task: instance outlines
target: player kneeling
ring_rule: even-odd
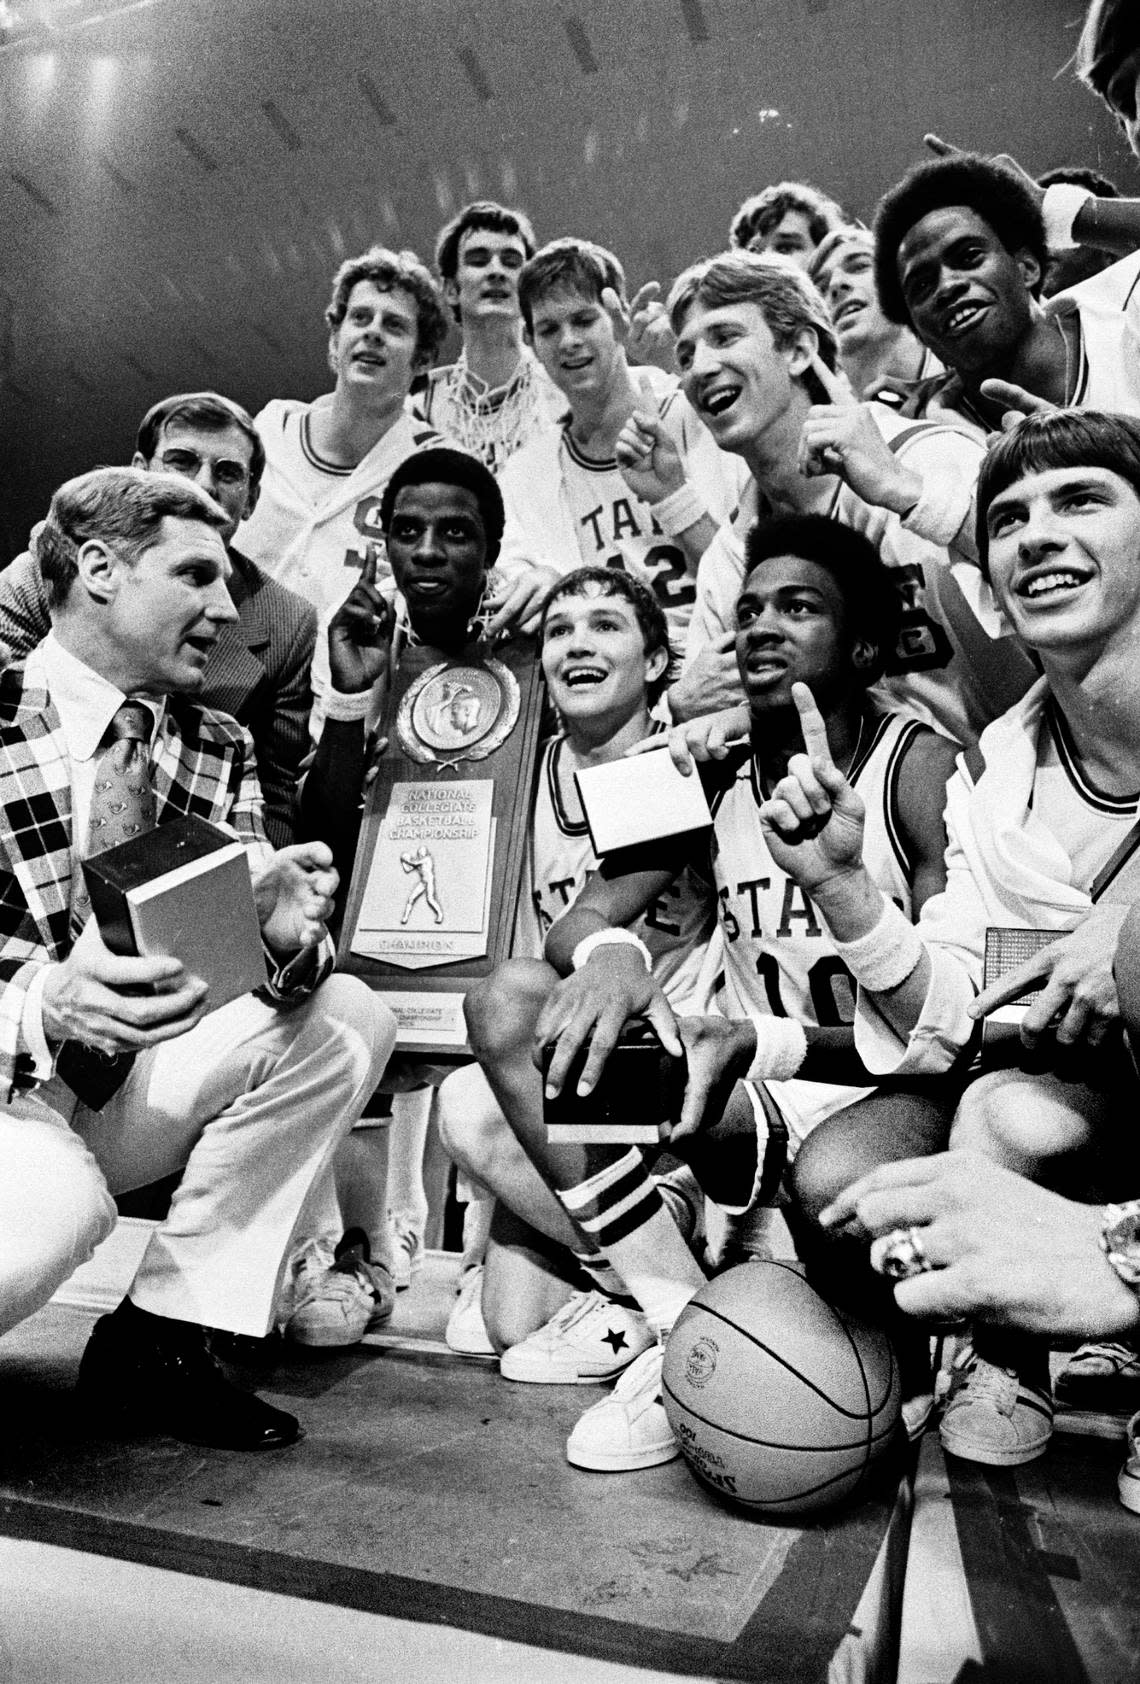
[[[496,1094],[509,1087],[508,1108],[541,1109],[538,1073],[530,1056],[536,1007],[557,979],[540,960],[545,933],[574,900],[597,865],[574,780],[578,769],[618,760],[635,744],[660,730],[648,711],[671,679],[672,660],[665,614],[651,593],[624,571],[585,567],[568,575],[547,598],[542,625],[542,664],[561,727],[540,749],[525,882],[517,917],[513,961],[498,974],[508,980],[506,991],[483,992],[510,1055],[494,1075]],[[512,1348],[503,1368],[510,1377],[567,1384],[612,1377],[653,1340],[644,1318],[631,1298],[623,1306],[597,1289],[571,1293],[571,1284],[582,1281],[572,1253],[592,1250],[554,1197],[508,1125],[482,1070],[475,1065],[452,1074],[440,1089],[438,1114],[443,1141],[475,1187],[500,1198],[482,1291],[483,1312],[495,1348]],[[665,996],[681,1012],[707,1011],[720,958],[709,948],[716,931],[714,898],[708,880],[685,870],[646,901],[633,927],[653,962]],[[703,1203],[690,1178],[679,1176],[689,1190],[672,1192],[686,1231],[691,1232]],[[697,1285],[703,1276],[674,1228],[678,1264]],[[565,1333],[529,1340],[554,1314]],[[603,1286],[624,1297],[626,1288],[608,1271]]]

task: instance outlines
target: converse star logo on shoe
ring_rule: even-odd
[[[610,1328],[603,1337],[603,1342],[610,1345],[615,1355],[621,1350],[627,1347],[627,1339],[625,1333],[617,1329]]]

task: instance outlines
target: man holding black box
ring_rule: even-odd
[[[81,1365],[78,1391],[86,1415],[114,1427],[167,1432],[191,1442],[245,1450],[286,1445],[300,1434],[296,1419],[231,1386],[206,1350],[203,1325],[260,1337],[269,1325],[282,1260],[307,1192],[379,1079],[395,1036],[390,1014],[354,979],[327,977],[332,955],[322,927],[336,882],[328,849],[314,843],[273,853],[265,840],[250,738],[232,719],[192,704],[220,632],[237,614],[226,588],[225,513],[203,493],[178,477],[107,468],[71,481],[58,492],[35,547],[52,602],[53,632],[0,686],[0,1332],[38,1308],[110,1230],[116,1218],[111,1194],[185,1168],[169,1214],[155,1231],[126,1301],[97,1324]],[[272,975],[263,989],[213,1012],[206,984],[172,956],[119,957],[105,946],[81,890],[80,858],[186,814],[232,830],[248,851],[257,915]]]

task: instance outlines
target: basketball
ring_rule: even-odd
[[[890,1442],[899,1416],[900,1389],[897,1363],[887,1333],[849,1317],[815,1292],[798,1263],[768,1261],[743,1264],[710,1281],[684,1309],[666,1345],[663,1368],[663,1399],[669,1422],[693,1474],[715,1492],[755,1513],[777,1518],[818,1511],[851,1496]]]

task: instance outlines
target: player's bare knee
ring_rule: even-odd
[[[484,1062],[507,1054],[530,1041],[542,1007],[556,979],[554,971],[542,963],[528,960],[509,960],[488,977],[480,980],[466,995],[464,1010],[471,1050]]]
[[[790,1171],[789,1181],[792,1198],[797,1211],[807,1220],[815,1225],[820,1213],[859,1175],[861,1167],[850,1163],[842,1150],[828,1136],[823,1128],[804,1140]]]
[[[1004,1079],[1005,1072],[993,1072],[976,1079],[963,1093],[954,1118],[949,1143],[953,1148],[971,1148],[991,1156],[1006,1149],[1036,1148],[1040,1141],[1032,1111],[1031,1092],[1024,1083],[1011,1084]]]

